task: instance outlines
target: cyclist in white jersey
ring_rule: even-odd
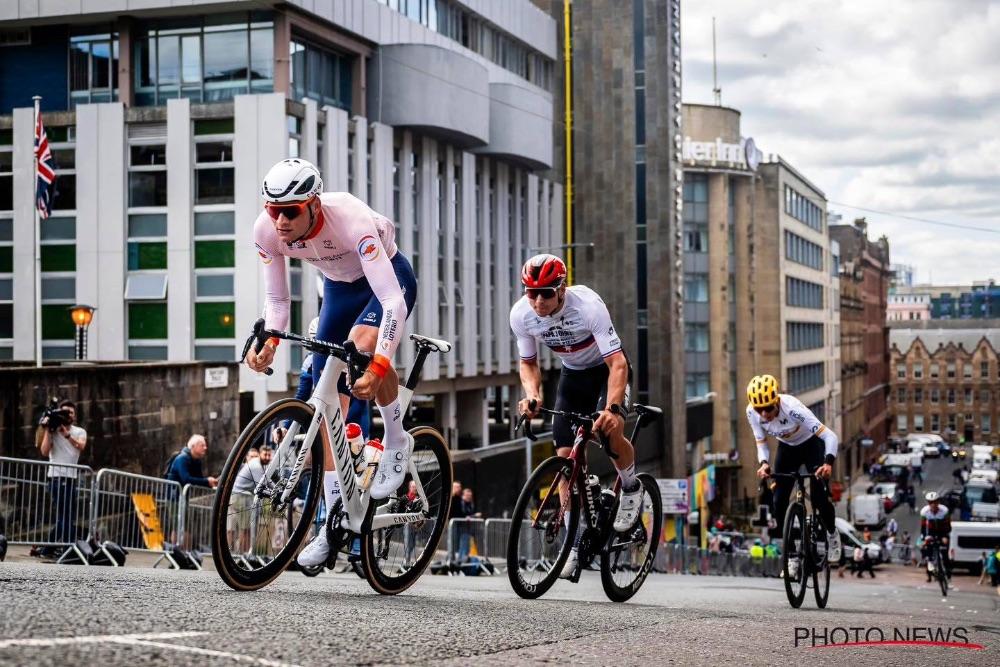
[[[374,500],[386,498],[402,484],[414,438],[404,431],[398,395],[398,378],[390,360],[404,333],[405,321],[416,299],[416,280],[407,258],[397,250],[393,223],[347,192],[323,193],[319,171],[306,160],[296,158],[279,161],[266,175],[261,190],[266,203],[254,226],[255,247],[263,265],[265,284],[265,327],[280,330],[288,327],[290,299],[285,256],[311,263],[324,275],[324,299],[316,337],[340,344],[349,338],[360,350],[375,354],[363,376],[355,380],[349,391],[343,376],[338,381],[342,414],[347,414],[350,393],[362,400],[375,399],[384,423],[384,454],[369,492]],[[314,565],[325,561],[329,547],[326,540],[326,531],[321,531],[297,557],[301,565]],[[326,506],[333,507],[340,494],[332,453],[326,447],[324,483]],[[258,354],[252,347],[245,358],[249,367],[261,373],[270,366],[279,340],[270,338]],[[317,383],[326,362],[326,355],[313,356],[313,378]]]
[[[605,304],[594,291],[582,285],[566,286],[566,267],[562,260],[550,254],[542,254],[531,258],[523,266],[522,279],[526,294],[514,304],[510,314],[510,326],[516,338],[520,357],[519,373],[525,395],[518,405],[519,412],[535,416],[542,403],[541,373],[537,363],[537,341],[541,341],[561,359],[562,367],[555,403],[555,410],[589,414],[597,410],[601,413],[594,423],[594,431],[605,435],[616,458],[612,459],[622,482],[622,493],[613,528],[621,533],[634,525],[641,511],[642,490],[635,471],[634,450],[623,430],[630,403],[629,385],[631,369]],[[565,419],[556,416],[553,421],[553,432],[558,456],[568,456],[575,434]],[[571,577],[578,565],[578,550],[574,547],[562,572],[563,577]]]
[[[771,374],[753,377],[748,386],[746,415],[756,440],[760,466],[756,474],[763,479],[770,474],[768,435],[778,440],[778,449],[775,456],[775,472],[782,473],[796,472],[803,465],[821,479],[829,479],[838,449],[839,439],[833,431],[825,427],[807,407],[794,396],[779,393],[777,380]],[[841,559],[842,545],[835,524],[835,511],[825,487],[816,478],[810,478],[811,498],[827,531],[830,550],[828,560],[834,565]],[[774,494],[774,513],[779,532],[782,528],[794,481],[788,478],[776,478]]]

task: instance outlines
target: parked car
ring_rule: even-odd
[[[938,458],[941,456],[941,452],[937,444],[932,442],[924,443],[923,450],[923,456],[926,458]]]
[[[864,542],[861,535],[857,531],[850,523],[839,517],[835,519],[835,524],[841,536],[843,549],[841,561],[842,566],[848,558],[853,556],[853,552],[855,548],[860,546],[867,552],[870,559],[877,563],[882,563],[887,562],[889,555],[885,551],[880,544],[872,542]]]
[[[963,521],[969,521],[972,517],[972,508],[975,503],[998,503],[998,494],[995,486],[991,483],[984,480],[970,480],[965,486],[961,494],[960,511],[960,519]]]
[[[872,492],[880,496],[883,500],[886,513],[891,512],[899,503],[901,499],[901,488],[896,483],[888,482],[881,482],[873,486]]]

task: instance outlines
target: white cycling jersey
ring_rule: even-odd
[[[815,435],[824,440],[826,454],[836,456],[839,443],[837,436],[823,425],[817,417],[796,397],[786,394],[779,394],[778,413],[772,420],[766,421],[748,404],[746,410],[746,414],[757,443],[759,463],[769,459],[769,449],[766,439],[769,435],[790,446],[797,446],[803,444]]]
[[[566,368],[573,370],[583,370],[603,364],[605,358],[621,351],[621,341],[614,328],[607,307],[596,292],[583,285],[574,285],[566,289],[563,306],[552,315],[543,317],[536,314],[524,295],[514,305],[510,313],[510,326],[516,337],[520,358],[525,361],[531,361],[537,358],[537,339],[541,341],[559,357]]]

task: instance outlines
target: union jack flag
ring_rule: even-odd
[[[41,113],[39,113],[36,121],[34,141],[35,156],[37,160],[36,189],[36,205],[41,218],[48,218],[51,212],[52,201],[54,196],[56,175],[55,166],[46,133],[42,122]]]

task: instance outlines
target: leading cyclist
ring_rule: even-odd
[[[940,549],[946,572],[950,571],[950,562],[948,556],[948,547],[951,528],[950,516],[951,510],[940,502],[940,497],[938,493],[932,491],[925,494],[926,505],[920,510],[920,534],[924,538],[921,548],[922,557],[929,563],[934,563],[933,549]],[[926,573],[927,581],[931,582],[931,573],[929,568]]]
[[[594,291],[582,285],[566,286],[567,269],[563,261],[552,254],[540,254],[529,259],[523,266],[521,277],[525,294],[514,305],[510,313],[510,326],[516,337],[520,357],[519,374],[526,397],[519,402],[518,411],[534,417],[542,403],[541,372],[537,364],[537,339],[548,347],[563,361],[556,393],[555,410],[589,414],[597,408],[601,412],[593,425],[593,430],[609,438],[611,452],[618,457],[612,459],[622,483],[622,493],[613,528],[620,533],[635,524],[641,511],[642,487],[636,476],[633,446],[624,435],[623,428],[630,404],[631,368],[604,302]],[[553,432],[558,456],[568,456],[575,438],[570,424],[559,415],[553,418]],[[575,544],[561,573],[562,578],[571,578],[578,566],[578,550]]]
[[[369,492],[374,500],[386,498],[402,484],[414,439],[403,430],[398,393],[398,378],[390,360],[404,333],[406,319],[415,304],[417,281],[408,259],[397,249],[393,223],[347,192],[322,192],[322,180],[316,167],[304,159],[290,158],[275,164],[265,176],[261,191],[266,203],[254,226],[255,246],[263,264],[265,281],[265,326],[270,329],[285,329],[288,324],[290,303],[285,256],[312,263],[324,276],[324,296],[317,332],[318,339],[340,343],[349,339],[361,350],[374,354],[364,375],[355,381],[349,391],[343,375],[338,381],[342,414],[347,414],[350,393],[362,400],[375,400],[384,422],[384,454]],[[326,531],[321,531],[297,557],[302,566],[314,566],[326,561],[329,550]],[[324,457],[324,483],[326,507],[331,508],[341,494],[331,451],[326,447]],[[272,337],[257,354],[252,347],[245,357],[247,365],[260,373],[269,368],[279,341]],[[313,357],[313,377],[317,382],[327,361],[325,354]]]
[[[754,377],[748,384],[746,416],[756,440],[760,466],[756,474],[762,479],[771,474],[767,436],[772,436],[778,440],[778,448],[775,457],[775,473],[795,473],[803,464],[820,479],[829,479],[838,449],[839,439],[833,431],[824,426],[806,406],[794,396],[779,393],[778,381],[772,376],[767,374]],[[835,509],[824,486],[817,478],[810,478],[811,498],[828,533],[829,547],[828,562],[835,565],[840,562],[842,549],[839,533],[835,525]],[[788,478],[777,478],[773,499],[777,525],[781,530],[795,480]],[[796,573],[790,572],[790,576],[794,578]]]

